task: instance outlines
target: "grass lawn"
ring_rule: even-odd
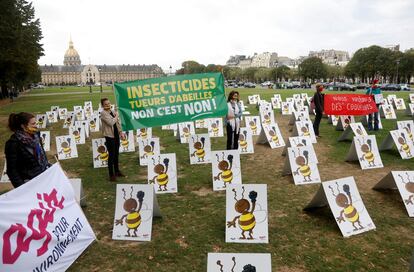
[[[378,230],[344,239],[328,207],[307,213],[302,210],[312,198],[320,185],[295,186],[291,176],[281,176],[285,158],[281,154],[283,149],[273,149],[264,145],[255,145],[255,153],[241,156],[241,164],[243,183],[268,184],[269,244],[237,244],[225,243],[225,192],[212,192],[211,165],[190,165],[187,145],[178,143],[171,131],[164,131],[154,127],[153,134],[160,138],[163,153],[177,153],[178,194],[157,195],[163,217],[153,221],[152,241],[144,243],[111,240],[115,206],[115,184],[108,181],[107,168],[93,169],[91,139],[101,137],[101,133],[92,133],[86,144],[78,147],[79,158],[61,161],[62,167],[73,177],[81,177],[88,204],[84,211],[97,236],[97,241],[90,246],[72,266],[68,271],[207,271],[207,252],[240,253],[271,253],[273,271],[407,271],[414,246],[414,220],[409,218],[398,192],[378,192],[370,189],[391,170],[414,170],[413,160],[401,160],[397,150],[381,152],[384,169],[362,170],[358,163],[350,163],[343,161],[352,142],[336,142],[341,134],[323,118],[321,124],[321,137],[314,146],[318,157],[320,177],[325,181],[350,176],[354,176],[364,203]],[[37,90],[30,93],[62,92],[55,96],[22,96],[13,103],[0,107],[0,167],[4,162],[4,145],[11,133],[6,129],[8,113],[23,111],[41,113],[50,110],[50,106],[55,105],[72,109],[73,105],[83,105],[84,101],[92,100],[95,109],[101,97],[105,96],[114,101],[113,93],[99,93],[99,87],[90,95],[87,88],[84,94],[69,94],[80,89],[72,88]],[[147,168],[138,165],[138,153],[120,154],[121,171],[128,177],[120,179],[119,183],[146,183]],[[280,93],[283,99],[297,93],[305,92],[312,96],[313,90],[289,90],[237,89],[246,104],[248,94],[260,94],[262,99],[270,100],[274,93]],[[285,140],[290,135],[288,123],[290,118],[277,111],[275,116]],[[54,136],[68,134],[60,122],[50,127],[52,139],[51,156],[55,153]],[[376,132],[378,146],[386,135],[387,131],[395,128],[396,120],[383,120],[384,130]],[[225,149],[226,138],[212,138],[212,150]],[[396,92],[397,96],[403,98],[408,106],[408,92]],[[257,109],[250,105],[248,109],[252,115],[258,115]],[[410,119],[402,112],[398,112],[398,120]],[[11,188],[1,184],[0,190]],[[198,133],[207,133],[200,129]],[[385,96],[392,92],[384,92]]]

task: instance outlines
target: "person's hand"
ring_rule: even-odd
[[[125,140],[126,138],[126,134],[123,132],[121,132],[120,135],[121,140]]]

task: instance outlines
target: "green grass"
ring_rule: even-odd
[[[76,92],[84,92],[86,93],[90,91],[90,90],[89,86],[85,86],[81,87],[76,86],[58,87],[60,86],[54,87],[52,86],[50,87],[47,86],[41,89],[32,89],[29,94],[40,94],[55,93]],[[95,92],[100,92],[100,87],[98,86],[92,86],[92,91]],[[102,86],[103,91],[104,90],[112,90],[112,86]]]
[[[320,164],[321,177],[338,178],[354,175],[365,205],[377,227],[377,231],[372,231],[346,239],[341,234],[329,209],[325,208],[312,212],[301,211],[317,191],[319,185],[294,186],[291,176],[281,176],[284,158],[280,149],[273,150],[266,146],[255,145],[255,154],[242,156],[243,183],[268,183],[269,234],[270,244],[225,244],[225,192],[212,192],[211,165],[190,165],[187,145],[178,143],[171,132],[155,128],[153,134],[159,137],[165,153],[173,152],[177,154],[178,182],[178,194],[157,195],[163,217],[153,221],[152,242],[143,243],[111,240],[115,205],[115,185],[107,181],[107,169],[93,169],[92,161],[91,140],[78,147],[79,158],[60,162],[70,175],[82,178],[88,205],[84,211],[97,236],[97,242],[93,243],[69,270],[78,271],[207,271],[207,252],[272,253],[272,271],[407,271],[414,243],[412,220],[408,216],[397,192],[381,193],[370,189],[378,180],[376,173],[393,169],[414,170],[413,160],[401,160],[396,150],[380,153],[386,169],[362,171],[358,165],[343,162],[351,142],[336,143],[340,133],[323,118],[321,125],[321,138],[315,148],[324,153],[317,153]],[[51,104],[71,108],[75,105],[83,105],[83,101],[92,100],[95,107],[103,94],[113,100],[113,94],[87,93],[79,95],[65,94],[54,96],[21,97],[13,103],[0,108],[0,143],[3,147],[10,134],[6,128],[7,115],[12,112],[26,111],[40,113],[50,110]],[[146,167],[139,167],[137,153],[120,154],[121,169],[128,177],[119,181],[123,183],[146,183]],[[302,90],[292,90],[238,89],[245,102],[249,94],[260,94],[262,99],[270,100],[274,93],[279,93],[285,98]],[[386,135],[385,130],[394,128],[395,121],[384,120],[383,124],[385,129],[376,133],[378,145]],[[278,111],[276,117],[285,139],[289,136],[287,125],[288,117],[282,117]],[[225,149],[225,138],[212,138],[212,150]],[[56,135],[65,135],[61,122],[52,126],[52,144]],[[398,97],[408,98],[408,92],[398,92]],[[257,115],[257,109],[250,105],[248,111]],[[399,112],[399,120],[409,119]],[[91,138],[101,137],[100,133],[93,133]],[[311,95],[314,91],[304,91]],[[69,88],[61,91],[69,92]]]

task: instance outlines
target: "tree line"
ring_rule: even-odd
[[[41,75],[40,69],[38,64],[38,60],[43,54],[42,44],[40,42],[42,35],[39,19],[35,19],[35,12],[32,4],[25,0],[2,0],[0,4],[0,86],[1,90],[0,95],[0,99],[13,96],[18,92],[23,90],[29,83],[40,81]]]

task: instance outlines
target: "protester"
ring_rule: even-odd
[[[109,155],[108,160],[109,180],[115,182],[117,177],[124,177],[124,176],[119,169],[119,164],[118,159],[119,155],[120,139],[124,139],[125,136],[121,129],[118,113],[111,110],[111,104],[108,98],[101,99],[101,104],[104,110],[101,113],[100,119],[101,117],[102,128],[103,134],[106,140],[106,145]]]
[[[21,112],[17,114],[13,113],[9,115],[8,126],[11,131],[14,132],[6,143],[5,148],[7,174],[14,188],[17,188],[43,172],[51,165],[48,161],[40,138],[40,134],[37,128],[36,120],[33,114],[25,112]]]
[[[316,91],[312,99],[312,103],[314,103],[315,113],[315,119],[313,125],[313,127],[316,137],[321,137],[319,133],[319,127],[320,123],[324,110],[324,94],[320,93],[323,91],[323,85],[319,83],[317,84],[316,85]]]
[[[368,129],[369,131],[373,130],[377,131],[379,128],[379,117],[378,113],[380,104],[381,106],[382,101],[382,97],[381,90],[377,84],[378,84],[378,79],[374,79],[372,83],[372,86],[368,88],[366,94],[369,95],[373,95],[378,111],[374,113],[369,114],[368,117]]]
[[[241,105],[239,101],[239,93],[236,91],[231,91],[228,96],[227,105],[228,103],[228,112],[225,119],[227,135],[227,150],[238,149],[238,142],[240,130],[240,125],[242,113],[242,109]]]

